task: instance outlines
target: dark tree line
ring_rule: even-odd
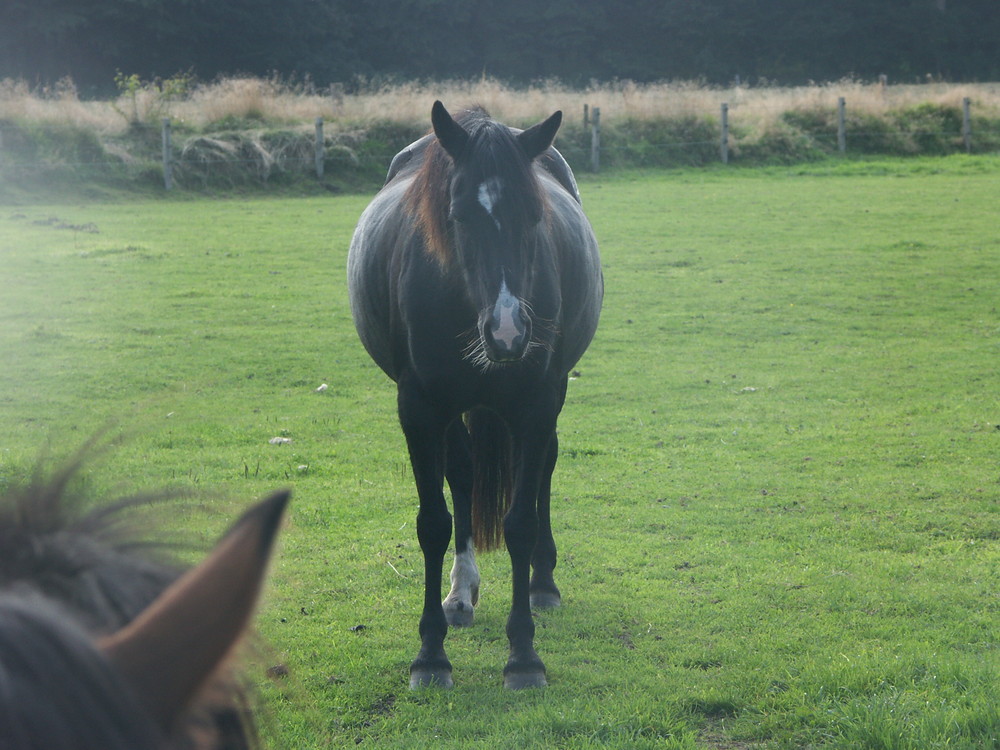
[[[111,87],[116,71],[149,79],[189,72],[204,80],[231,74],[307,76],[319,85],[388,79],[494,77],[517,84],[550,77],[572,84],[617,78],[637,80],[702,79],[711,83],[768,80],[783,85],[832,80],[851,75],[870,80],[884,73],[894,81],[912,81],[929,75],[949,80],[1000,80],[1000,10],[993,0],[605,0],[0,0],[0,77],[16,77],[41,85],[70,75],[85,91]]]

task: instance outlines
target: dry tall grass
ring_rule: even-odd
[[[431,102],[439,98],[453,109],[480,103],[498,119],[521,124],[538,120],[561,108],[569,117],[582,116],[584,104],[600,107],[605,122],[623,119],[653,119],[716,115],[722,103],[728,103],[731,116],[751,127],[767,129],[785,112],[836,107],[837,98],[843,96],[852,112],[875,114],[927,103],[958,107],[964,97],[970,97],[979,116],[1000,117],[1000,83],[972,84],[879,85],[850,80],[803,87],[712,87],[690,82],[647,84],[619,82],[574,89],[552,82],[519,89],[491,79],[390,85],[347,96],[337,89],[321,94],[271,79],[237,77],[195,87],[181,100],[167,100],[155,84],[148,84],[127,99],[82,102],[71,82],[65,81],[52,88],[32,89],[22,81],[0,80],[0,119],[45,123],[61,123],[92,128],[107,136],[126,131],[132,112],[139,121],[152,121],[164,114],[199,131],[226,119],[256,119],[293,126],[307,127],[318,115],[336,127],[352,128],[383,120],[418,125],[428,122]]]
[[[112,133],[124,130],[125,124],[120,116],[115,113],[108,102],[92,101],[81,101],[72,82],[64,79],[55,86],[41,89],[32,89],[25,81],[2,79],[0,83],[0,120],[11,120],[20,122],[53,123],[71,123],[80,127],[91,128],[103,133]]]
[[[803,87],[712,87],[690,82],[640,84],[624,81],[574,89],[552,81],[517,90],[492,79],[390,85],[349,94],[336,86],[319,93],[311,86],[272,79],[236,77],[190,87],[186,78],[147,83],[132,76],[120,78],[121,96],[105,101],[82,101],[70,80],[45,89],[33,89],[22,81],[0,80],[0,195],[5,182],[83,180],[163,183],[160,119],[168,116],[174,124],[172,175],[180,186],[230,187],[296,180],[315,172],[314,119],[324,118],[324,171],[326,179],[365,186],[380,183],[392,155],[428,129],[431,104],[437,98],[453,109],[479,103],[501,121],[524,126],[563,109],[566,119],[558,147],[576,169],[591,169],[591,133],[583,125],[584,106],[600,107],[605,128],[601,138],[601,168],[703,166],[719,160],[719,116],[722,103],[729,106],[728,155],[742,164],[793,163],[825,158],[837,152],[837,98],[847,100],[849,149],[852,154],[906,155],[955,153],[963,149],[961,103],[967,96],[972,102],[974,153],[1000,153],[1000,84],[941,84],[883,86],[851,80]]]
[[[491,79],[473,82],[450,82],[431,84],[407,84],[345,98],[341,110],[342,116],[357,120],[381,119],[426,122],[429,103],[438,98],[453,106],[475,103],[482,105],[499,120],[532,121],[548,115],[554,109],[562,109],[567,113],[582,113],[584,104],[599,106],[604,119],[654,119],[717,115],[722,103],[728,103],[731,113],[765,124],[775,121],[783,112],[836,106],[837,98],[844,96],[853,111],[875,114],[925,103],[960,106],[964,97],[971,97],[981,115],[1000,115],[1000,83],[982,84],[942,84],[884,86],[849,80],[826,84],[800,87],[712,87],[693,82],[638,84],[630,81],[593,85],[585,89],[571,89],[555,82],[523,89],[513,89]]]

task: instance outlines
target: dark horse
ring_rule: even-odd
[[[222,663],[248,624],[288,495],[278,493],[247,512],[200,565],[181,576],[175,566],[156,560],[150,549],[122,530],[124,518],[136,499],[85,511],[67,487],[73,468],[43,482],[40,476],[0,497],[0,749],[9,750],[240,750],[258,745],[245,693]]]
[[[568,374],[590,343],[597,325],[604,290],[597,243],[582,209],[571,170],[552,145],[561,120],[561,112],[522,132],[498,123],[480,109],[463,112],[455,120],[439,101],[432,108],[433,132],[395,157],[385,185],[360,218],[349,252],[348,273],[352,313],[362,341],[375,362],[398,384],[398,410],[419,494],[417,531],[425,563],[425,596],[420,626],[421,648],[410,670],[410,687],[452,684],[451,667],[443,647],[448,625],[470,625],[478,598],[479,578],[472,539],[481,551],[505,542],[512,562],[513,594],[507,629],[511,654],[504,671],[506,687],[545,686],[545,668],[535,650],[531,608],[557,607],[561,596],[552,576],[557,557],[550,524],[550,483],[557,456],[556,422],[566,395]],[[451,536],[451,519],[443,492],[446,477],[453,498],[456,551],[449,595],[441,602],[443,561]]]

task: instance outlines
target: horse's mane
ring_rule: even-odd
[[[422,165],[407,190],[404,201],[414,218],[417,230],[422,234],[426,251],[443,266],[447,266],[451,259],[451,240],[448,220],[449,200],[449,184],[454,164],[437,139],[432,139],[425,149]]]
[[[154,725],[145,719],[142,709],[126,687],[123,679],[98,652],[87,633],[75,624],[71,616],[48,599],[37,595],[5,593],[0,598],[0,747],[18,749],[74,750],[99,747],[103,750],[138,750],[162,747],[162,739]]]
[[[518,186],[509,193],[512,203],[512,212],[534,222],[541,218],[535,214],[539,206],[545,206],[544,197],[528,158],[518,158],[520,151],[510,128],[493,120],[485,109],[477,106],[456,113],[454,118],[470,135],[467,158],[476,163],[483,176],[498,176],[508,184]],[[449,187],[454,170],[454,162],[437,139],[433,137],[424,150],[422,163],[406,191],[404,204],[413,217],[418,231],[422,234],[426,251],[443,266],[448,266],[452,259],[453,244],[449,219],[450,193]]]
[[[85,451],[51,474],[39,468],[26,482],[9,487],[0,497],[0,747],[7,749],[8,727],[30,715],[40,729],[50,724],[53,734],[8,746],[16,750],[23,748],[120,747],[95,743],[59,744],[66,727],[79,720],[78,733],[103,731],[108,704],[121,681],[92,646],[95,638],[115,632],[135,619],[177,578],[184,567],[170,560],[164,545],[143,540],[136,531],[134,515],[152,502],[170,500],[165,494],[131,496],[101,505],[92,504],[78,481]],[[230,676],[222,674],[209,690],[212,700],[192,708],[168,746],[161,740],[141,745],[124,741],[123,748],[165,747],[174,748],[219,747],[236,750],[257,745],[245,694]],[[113,715],[118,720],[131,708],[127,691],[117,690],[124,704]],[[30,702],[31,690],[48,690],[33,707]]]
[[[116,630],[129,622],[151,603],[179,574],[181,568],[167,561],[166,555],[156,551],[156,545],[140,540],[128,522],[129,511],[164,497],[160,495],[133,496],[95,508],[73,482],[80,469],[80,461],[75,461],[47,476],[38,468],[28,482],[11,488],[0,499],[0,590],[29,588],[60,603],[87,629],[102,634]]]

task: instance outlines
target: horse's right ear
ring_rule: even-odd
[[[468,142],[470,137],[467,131],[454,120],[441,101],[435,101],[432,110],[431,116],[434,133],[445,150],[455,161],[459,158]]]
[[[553,143],[562,120],[562,111],[556,111],[546,120],[527,129],[517,135],[518,140],[529,160],[533,160],[546,151]]]
[[[101,642],[100,648],[134,688],[137,697],[167,731],[238,641],[250,619],[259,593],[274,540],[290,494],[286,491],[277,493],[250,509],[225,535],[208,558],[174,583],[130,624]]]

